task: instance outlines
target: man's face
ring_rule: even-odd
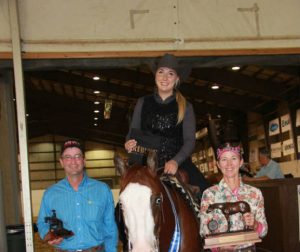
[[[267,157],[263,155],[259,154],[259,163],[262,165],[264,165],[268,164],[268,160],[269,161]]]
[[[60,161],[61,166],[63,167],[65,171],[67,176],[71,176],[82,175],[85,164],[85,159],[80,149],[76,147],[69,147],[71,148],[67,148],[62,154]]]

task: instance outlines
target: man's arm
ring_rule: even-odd
[[[45,222],[45,217],[51,216],[51,211],[49,210],[48,212],[46,205],[46,198],[44,193],[40,207],[37,223],[38,231],[41,238],[42,239],[44,239],[46,234],[48,233],[49,229],[49,224]]]

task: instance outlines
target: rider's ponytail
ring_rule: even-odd
[[[181,123],[183,121],[186,108],[186,100],[184,96],[183,96],[179,90],[176,90],[176,100],[178,105],[178,109],[177,124]]]

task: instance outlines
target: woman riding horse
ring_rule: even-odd
[[[166,174],[175,174],[179,168],[184,170],[188,175],[190,184],[197,187],[202,193],[209,185],[201,172],[193,163],[190,158],[195,146],[195,131],[196,125],[194,112],[192,104],[188,102],[179,90],[180,85],[180,81],[186,79],[189,72],[189,67],[182,65],[174,55],[169,54],[165,54],[154,67],[156,88],[155,93],[139,98],[135,107],[132,120],[127,137],[127,140],[124,146],[128,153],[138,153],[135,157],[145,154],[145,148],[156,149],[158,158],[158,166],[163,167]],[[130,155],[131,164],[135,163],[144,164],[142,159],[140,160],[136,159],[132,160]]]

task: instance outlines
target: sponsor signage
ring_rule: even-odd
[[[277,118],[269,122],[269,136],[273,136],[274,135],[279,134],[280,130],[279,129],[279,119]]]

